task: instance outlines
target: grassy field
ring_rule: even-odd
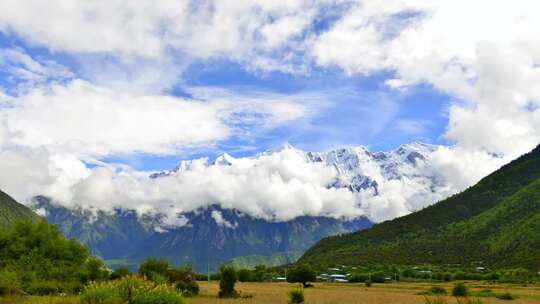
[[[425,297],[418,294],[434,286],[441,286],[450,291],[454,283],[442,284],[416,283],[374,284],[370,289],[361,284],[349,284],[317,283],[315,287],[305,290],[306,304],[354,303],[363,304],[420,304],[425,303]],[[197,297],[186,299],[187,304],[225,304],[229,303],[246,304],[287,303],[287,292],[296,286],[286,283],[238,283],[237,288],[241,294],[252,298],[236,299],[218,299],[216,295],[218,290],[218,282],[200,282],[201,294]],[[475,293],[488,289],[495,293],[509,292],[518,298],[514,300],[501,300],[494,297],[479,297],[482,303],[490,304],[503,303],[540,303],[540,285],[508,285],[481,283],[468,283],[467,285]],[[57,298],[39,297],[30,297],[28,298],[20,298],[0,299],[0,304],[78,304],[78,298],[74,297]],[[458,303],[453,297],[445,297],[446,303],[451,304]]]

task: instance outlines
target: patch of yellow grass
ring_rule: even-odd
[[[450,292],[454,283],[440,283],[436,284],[420,283],[374,284],[370,289],[361,284],[316,283],[314,288],[309,288],[304,290],[307,304],[332,304],[336,303],[365,304],[425,304],[424,296],[417,293],[428,290],[432,286],[437,285],[445,288]],[[287,292],[296,287],[296,285],[285,283],[238,283],[236,288],[244,295],[252,295],[252,298],[242,299],[217,299],[218,282],[200,282],[201,296],[187,299],[187,304],[224,304],[229,303],[256,304],[270,304],[287,303]],[[506,301],[493,298],[481,298],[482,302],[491,304],[504,303],[540,303],[540,285],[524,287],[516,285],[482,284],[475,285],[471,282],[472,291],[478,291],[489,288],[496,292],[509,292],[520,297],[515,301]],[[449,296],[445,298],[448,304],[454,304],[458,302]]]
[[[23,296],[19,297],[8,297],[4,298],[0,297],[0,304],[80,304],[79,297],[77,296],[57,297],[41,296],[43,297],[29,296]]]
[[[316,283],[314,288],[305,289],[306,304],[425,304],[424,296],[417,294],[428,289],[433,286],[441,286],[450,292],[455,283],[412,283],[374,284],[370,289],[361,284]],[[217,298],[219,282],[199,282],[201,289],[200,296],[185,299],[187,304],[274,304],[287,303],[287,293],[298,285],[284,283],[238,283],[236,288],[243,295],[250,295],[252,298],[228,299],[221,299]],[[490,289],[495,292],[509,292],[519,298],[510,302],[493,298],[481,298],[482,303],[488,304],[519,304],[540,303],[540,285],[513,285],[470,282],[466,284],[474,291],[479,291],[485,289]],[[76,295],[68,297],[34,297],[0,298],[0,304],[79,304],[79,299]],[[451,297],[445,297],[448,304],[457,304],[456,300]]]

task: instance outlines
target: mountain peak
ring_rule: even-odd
[[[275,151],[279,152],[289,150],[297,150],[293,145],[288,142],[285,142]]]
[[[213,165],[218,165],[229,166],[233,164],[236,159],[227,153],[225,153],[217,157],[213,163]]]

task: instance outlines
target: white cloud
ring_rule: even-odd
[[[65,85],[53,85],[49,87],[38,87],[21,96],[9,98],[7,102],[8,107],[0,108],[0,114],[7,129],[12,135],[10,139],[11,143],[19,146],[34,148],[44,147],[55,153],[73,154],[85,158],[96,158],[116,154],[126,154],[138,152],[156,154],[174,154],[181,150],[198,146],[209,146],[227,138],[238,131],[235,125],[249,126],[254,124],[269,128],[304,117],[306,113],[305,106],[295,100],[295,96],[291,97],[259,94],[255,96],[244,96],[228,92],[218,96],[214,94],[201,94],[195,99],[190,99],[159,95],[142,95],[100,87],[81,80],[74,80]]]
[[[46,154],[38,156],[30,154],[15,154],[18,159],[9,159],[10,155],[0,154],[0,169],[14,171],[10,179],[0,180],[8,192],[14,194],[16,198],[31,199],[26,195],[29,190],[51,197],[57,202],[69,207],[81,206],[89,209],[111,211],[117,207],[136,211],[140,214],[151,213],[163,213],[167,215],[168,225],[182,225],[186,223],[184,218],[177,219],[175,215],[218,203],[224,208],[236,209],[250,215],[271,220],[288,220],[302,215],[342,217],[352,217],[364,214],[354,195],[346,189],[327,188],[327,186],[336,176],[336,170],[321,164],[307,162],[303,154],[292,149],[251,158],[238,159],[231,166],[221,165],[208,166],[205,159],[193,161],[188,170],[182,171],[160,178],[150,179],[147,172],[134,171],[128,168],[103,167],[81,170],[74,170],[79,164],[73,161],[69,167],[65,162],[63,167],[52,167]],[[40,182],[35,188],[27,189],[28,185],[35,185]],[[12,170],[23,167],[22,171]]]
[[[506,162],[529,150],[540,141],[540,21],[540,4],[532,0],[502,1],[457,1],[387,0],[351,1],[349,9],[339,10],[335,20],[314,30],[313,25],[332,7],[342,5],[324,1],[254,1],[247,3],[231,1],[160,1],[152,4],[139,1],[59,1],[6,0],[0,2],[0,31],[6,35],[14,34],[28,43],[73,56],[81,63],[82,75],[73,76],[70,71],[54,62],[33,58],[19,49],[1,50],[0,67],[14,79],[25,84],[24,89],[0,95],[0,172],[11,172],[0,178],[0,185],[19,198],[42,193],[64,201],[109,208],[113,203],[143,211],[162,209],[170,214],[219,201],[225,206],[237,208],[256,216],[283,219],[305,214],[350,215],[360,213],[351,194],[324,188],[324,183],[332,174],[293,159],[265,160],[255,165],[246,164],[219,169],[203,167],[188,173],[156,180],[147,180],[144,173],[107,166],[89,170],[82,161],[120,153],[170,154],[194,147],[207,147],[232,136],[250,137],[257,130],[269,129],[310,116],[309,102],[324,105],[324,97],[305,95],[287,96],[256,92],[233,92],[208,88],[186,88],[195,97],[191,99],[162,95],[179,82],[185,67],[194,61],[231,60],[244,65],[249,69],[277,70],[289,73],[309,73],[312,63],[323,68],[338,67],[349,74],[371,74],[386,70],[395,74],[386,83],[390,88],[403,89],[426,83],[456,98],[448,113],[449,124],[445,135],[455,146],[440,148],[430,156],[432,173],[453,185],[438,193],[451,193],[465,188]],[[429,190],[410,179],[381,185],[384,196],[364,198],[373,218],[401,215],[437,199],[439,195],[414,197]],[[397,121],[397,128],[410,134],[420,134],[425,126],[415,121]]]
[[[221,212],[216,210],[213,210],[211,213],[212,218],[213,218],[218,226],[223,226],[227,228],[234,229],[236,228],[238,224],[236,223],[232,223],[223,218],[223,216]]]
[[[500,1],[369,1],[361,2],[327,31],[315,39],[311,51],[317,63],[323,66],[337,65],[350,73],[362,73],[367,74],[382,70],[394,71],[397,77],[388,82],[393,88],[427,83],[460,99],[467,100],[468,104],[456,103],[451,109],[449,115],[450,121],[446,137],[465,147],[476,151],[484,149],[497,154],[502,153],[512,158],[529,150],[540,141],[538,125],[538,111],[525,108],[529,102],[536,103],[539,99],[538,82],[540,71],[537,67],[540,57],[540,45],[535,38],[540,34],[540,5],[534,1],[518,1],[511,3]],[[396,24],[401,26],[395,31]]]
[[[180,1],[168,0],[151,3],[140,1],[72,1],[68,2],[59,0],[44,2],[29,0],[20,1],[8,0],[0,2],[0,31],[7,33],[14,33],[33,43],[55,50],[79,53],[106,53],[157,59],[164,56],[169,52],[184,54],[194,58],[207,58],[223,56],[238,59],[242,61],[254,51],[265,53],[282,46],[292,39],[300,35],[310,24],[319,5],[312,1],[303,0],[285,1],[268,1],[260,0],[247,2],[225,1]]]
[[[208,143],[225,138],[229,135],[229,128],[219,119],[219,110],[223,105],[217,103],[197,101],[165,96],[144,95],[140,96],[99,87],[83,81],[75,80],[66,86],[54,85],[49,88],[35,88],[27,94],[14,99],[10,107],[1,110],[8,128],[14,135],[12,142],[20,146],[36,148],[45,147],[57,153],[69,153],[87,157],[95,157],[121,153],[143,152],[161,154],[172,153],[181,148]]]

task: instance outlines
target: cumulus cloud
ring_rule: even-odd
[[[0,3],[0,31],[9,34],[13,33],[23,37],[32,43],[45,46],[55,50],[87,54],[100,53],[156,59],[171,53],[202,59],[217,57],[226,57],[247,63],[251,62],[245,57],[252,57],[256,53],[271,54],[276,48],[280,48],[303,33],[310,25],[320,6],[316,2],[304,0],[284,1],[269,1],[260,0],[243,3],[232,1],[184,1],[168,0],[150,4],[137,1],[94,1],[90,3],[75,1],[71,2],[55,1],[45,3],[37,1],[8,1]],[[275,65],[284,65],[276,61]]]
[[[464,162],[462,166],[470,172],[469,180],[460,180],[461,170],[452,171],[455,160],[444,156],[437,150],[454,151],[444,147],[418,150],[414,147],[408,151],[419,151],[427,158],[405,161],[409,154],[396,151],[384,157],[388,159],[381,162],[363,148],[348,149],[347,159],[333,159],[341,152],[337,151],[319,154],[326,160],[313,162],[308,153],[286,146],[279,151],[260,154],[254,157],[236,158],[226,155],[210,163],[207,158],[182,161],[176,170],[155,178],[149,178],[149,172],[137,171],[125,166],[102,166],[90,169],[75,159],[53,159],[45,153],[38,155],[27,155],[15,154],[19,159],[8,159],[9,154],[0,154],[0,164],[7,164],[8,160],[13,167],[0,167],[1,170],[25,169],[13,173],[10,179],[0,180],[5,185],[16,195],[24,195],[30,190],[49,197],[55,202],[71,208],[81,207],[85,209],[111,211],[117,208],[137,211],[138,215],[148,214],[161,215],[163,228],[188,224],[181,214],[218,204],[225,209],[235,209],[255,217],[275,221],[285,221],[300,216],[327,216],[337,218],[353,218],[364,215],[377,222],[404,215],[429,205],[454,193],[461,187],[468,186],[470,181],[483,173],[474,172],[470,162]],[[376,189],[367,186],[354,193],[346,184],[364,176],[376,183]],[[231,228],[236,226],[214,212],[213,217],[218,224]],[[448,162],[450,168],[444,168],[444,161]],[[27,164],[31,168],[24,168],[21,164]],[[35,185],[31,190],[28,185]],[[52,167],[51,162],[58,164]]]
[[[405,214],[470,185],[508,161],[529,150],[540,141],[540,41],[540,7],[535,1],[455,1],[389,0],[347,1],[345,10],[335,8],[343,5],[325,1],[252,1],[246,4],[232,1],[162,1],[150,4],[137,1],[27,1],[5,0],[0,3],[0,33],[19,37],[30,44],[73,55],[81,64],[82,75],[75,75],[60,64],[32,57],[17,48],[0,51],[0,66],[14,81],[24,83],[24,90],[0,93],[0,172],[11,172],[0,176],[0,185],[21,199],[33,194],[47,194],[60,201],[107,209],[116,205],[144,212],[159,210],[173,214],[215,202],[259,217],[285,219],[300,215],[326,215],[335,216],[368,214],[377,220]],[[309,116],[314,108],[306,106],[309,102],[323,104],[314,96],[287,96],[256,92],[247,94],[212,88],[185,88],[193,97],[183,98],[166,94],[180,79],[184,67],[195,61],[210,62],[217,59],[232,60],[250,69],[308,73],[313,68],[338,68],[349,74],[392,73],[385,85],[396,90],[427,84],[455,99],[448,112],[448,126],[444,136],[454,145],[440,148],[429,155],[430,164],[424,171],[446,182],[435,194],[415,180],[394,180],[380,185],[381,196],[364,192],[357,197],[346,191],[326,188],[326,184],[336,173],[298,159],[294,155],[266,156],[257,161],[243,160],[229,167],[205,166],[195,161],[193,170],[153,180],[146,178],[147,173],[105,164],[91,170],[86,163],[105,156],[125,153],[174,154],[193,147],[207,147],[232,136],[250,137],[255,129],[269,129]],[[420,134],[426,126],[418,121],[402,120],[395,127],[410,134]]]
[[[539,142],[538,115],[536,104],[539,96],[537,83],[540,72],[537,66],[540,55],[540,45],[534,37],[540,35],[539,8],[535,1],[519,1],[512,3],[485,1],[397,1],[362,1],[328,30],[314,40],[311,52],[318,64],[324,66],[338,66],[350,73],[360,73],[367,74],[382,70],[394,71],[396,78],[387,82],[392,87],[412,86],[421,83],[427,83],[463,101],[454,105],[450,110],[448,131],[445,137],[474,152],[483,149],[495,154],[502,153],[512,158],[527,151]],[[490,14],[480,13],[488,6]]]
[[[24,95],[8,98],[5,102],[7,106],[0,109],[4,125],[12,134],[10,140],[12,144],[32,148],[46,147],[49,151],[76,155],[83,158],[96,158],[116,154],[140,152],[155,154],[172,154],[191,147],[210,145],[226,138],[238,131],[234,125],[250,126],[256,124],[270,128],[302,117],[306,114],[304,105],[294,101],[295,97],[275,96],[269,98],[263,95],[247,97],[231,93],[219,97],[212,95],[197,95],[201,98],[191,99],[160,95],[141,95],[100,87],[82,80],[74,80],[65,85],[56,85],[34,88]]]
[[[98,167],[91,169],[82,166],[79,171],[69,167],[51,167],[46,155],[36,156],[30,155],[10,162],[15,168],[20,168],[21,164],[27,164],[30,168],[23,168],[24,175],[15,170],[13,175],[16,180],[11,184],[1,181],[10,190],[20,188],[23,180],[35,184],[35,177],[29,176],[30,172],[39,176],[41,183],[39,188],[31,190],[51,197],[55,201],[69,207],[79,207],[111,211],[115,208],[135,210],[140,214],[153,213],[164,213],[167,217],[169,226],[185,224],[185,220],[176,215],[218,203],[224,208],[236,209],[250,215],[271,220],[288,220],[303,215],[341,217],[354,217],[364,214],[355,196],[346,189],[329,188],[328,184],[336,178],[337,173],[334,168],[317,163],[307,162],[304,155],[292,149],[274,153],[264,154],[254,158],[237,159],[232,165],[209,165],[206,159],[200,159],[190,162],[189,170],[181,170],[166,176],[152,179],[148,177],[148,172],[135,171],[125,167]],[[0,164],[7,165],[8,155],[0,155]],[[70,166],[76,167],[82,164],[74,162]],[[2,167],[6,170],[15,169]],[[35,161],[30,163],[33,156]]]

